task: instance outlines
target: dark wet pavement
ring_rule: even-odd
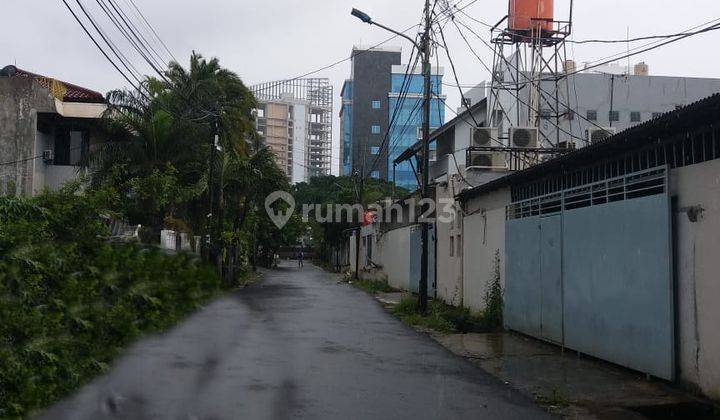
[[[306,263],[304,270],[289,266],[267,273],[265,280],[226,298],[220,299],[164,335],[143,340],[131,348],[115,365],[109,374],[93,382],[73,397],[57,405],[45,414],[44,419],[138,419],[206,420],[235,419],[479,419],[544,418],[549,417],[530,400],[463,359],[453,355],[432,340],[405,326],[383,310],[373,298],[346,284],[338,284],[332,276]]]

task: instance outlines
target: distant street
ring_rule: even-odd
[[[464,360],[454,356],[434,342],[404,325],[387,313],[368,295],[345,284],[337,284],[332,276],[309,264],[302,269],[289,264],[267,274],[263,282],[214,303],[165,335],[144,340],[131,348],[106,377],[100,378],[71,398],[51,409],[43,418],[82,420],[111,419],[284,419],[288,418],[333,419],[472,419],[548,418],[546,414],[532,402]]]

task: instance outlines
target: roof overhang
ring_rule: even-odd
[[[58,114],[66,118],[93,119],[99,119],[107,109],[106,104],[93,103],[71,102],[65,102],[55,99],[55,107]]]

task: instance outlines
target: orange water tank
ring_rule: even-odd
[[[554,17],[554,0],[510,0],[509,25],[509,30],[526,31],[530,31],[536,29],[540,29],[549,31],[553,29],[552,21]]]

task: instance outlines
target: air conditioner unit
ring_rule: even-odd
[[[596,143],[602,141],[603,141],[616,134],[617,131],[615,127],[601,127],[599,128],[588,128],[586,132],[586,137],[590,144]]]
[[[539,133],[537,127],[511,127],[509,131],[510,143],[510,147],[527,148],[538,148],[538,141]]]
[[[568,150],[572,150],[576,149],[576,143],[572,140],[568,140],[566,141],[562,141],[557,144],[557,148],[559,149]]]
[[[54,161],[54,151],[49,149],[43,151],[43,159],[44,163],[48,164],[52,164]]]
[[[469,162],[467,162],[466,169],[501,170],[507,169],[507,166],[505,157],[505,153],[499,152],[469,151],[468,156]]]
[[[494,145],[494,144],[499,146],[501,145],[498,140],[498,128],[472,128],[471,131],[471,145],[475,147],[490,147]]]

